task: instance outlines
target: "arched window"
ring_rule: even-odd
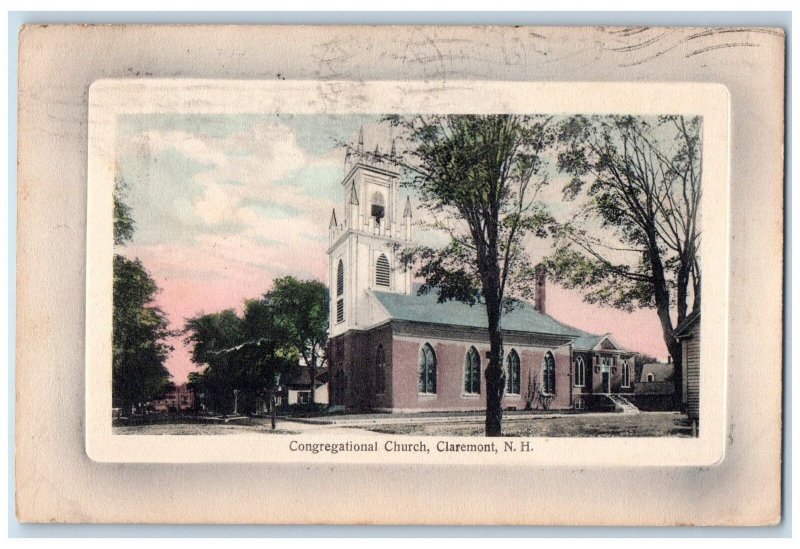
[[[647,381],[650,382],[654,382],[654,375],[652,373],[648,373],[650,374],[647,374]]]
[[[547,352],[544,356],[542,368],[542,389],[545,394],[555,394],[556,383],[555,370],[555,363],[554,358],[551,352]]]
[[[574,385],[578,387],[584,387],[586,384],[586,370],[584,358],[582,356],[578,356],[575,362]]]
[[[430,344],[426,343],[420,350],[419,361],[419,393],[426,394],[436,394],[436,356],[434,351]]]
[[[626,359],[622,361],[622,387],[627,388],[631,387],[631,379],[629,361]]]
[[[381,253],[376,262],[376,266],[375,277],[377,286],[390,287],[390,271],[391,273],[389,262],[385,254]]]
[[[465,394],[480,394],[480,356],[475,347],[470,347],[465,357],[464,376],[464,390]]]
[[[376,394],[384,394],[385,390],[385,353],[383,345],[379,345],[376,352],[375,383],[375,390]]]
[[[343,297],[344,289],[344,268],[343,261],[339,259],[337,270],[336,293],[337,297],[336,306],[336,322],[339,323],[344,320],[344,301]]]
[[[513,348],[508,355],[506,361],[506,393],[514,395],[519,395],[521,386],[520,377],[520,359],[518,354]]]
[[[371,215],[375,220],[376,225],[380,225],[382,220],[385,215],[385,203],[384,198],[382,193],[377,191],[373,193],[371,201]]]

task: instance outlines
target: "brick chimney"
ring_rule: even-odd
[[[540,264],[536,266],[535,275],[535,279],[534,304],[536,309],[543,314],[546,314],[546,274],[544,266]]]

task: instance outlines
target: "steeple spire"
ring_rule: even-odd
[[[395,140],[393,139],[392,138],[390,156],[390,160],[394,161],[396,157],[396,149]]]
[[[350,198],[349,199],[349,203],[353,205],[358,205],[359,203],[358,197],[356,191],[355,185],[354,184],[351,188]]]
[[[337,218],[336,217],[335,209],[336,208],[332,209],[332,212],[329,224],[329,229],[334,228],[338,226]]]
[[[363,125],[360,129],[359,134],[358,143],[358,147],[357,149],[358,153],[363,153],[364,148],[364,144]]]
[[[403,217],[404,218],[411,218],[412,216],[412,212],[410,200],[410,197],[407,197],[406,203],[404,208]]]

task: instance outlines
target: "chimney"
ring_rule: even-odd
[[[540,264],[535,267],[535,282],[534,301],[535,307],[541,314],[546,314],[546,274],[544,266]]]

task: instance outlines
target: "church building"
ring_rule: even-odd
[[[329,402],[349,410],[401,412],[485,410],[484,371],[488,363],[489,343],[485,308],[480,304],[473,306],[457,302],[438,303],[436,294],[417,295],[410,273],[397,265],[396,251],[413,244],[411,201],[400,199],[398,173],[391,162],[380,162],[356,154],[347,158],[342,186],[344,197],[343,210],[332,212],[329,227],[329,248],[330,326],[328,347],[330,371]],[[546,279],[541,272],[535,290],[534,304],[524,302],[502,317],[506,381],[503,408],[509,410],[535,408],[564,409],[614,409],[616,396],[634,393],[634,355],[620,346],[610,334],[594,335],[559,322],[546,313]],[[363,133],[357,149],[363,152]]]

